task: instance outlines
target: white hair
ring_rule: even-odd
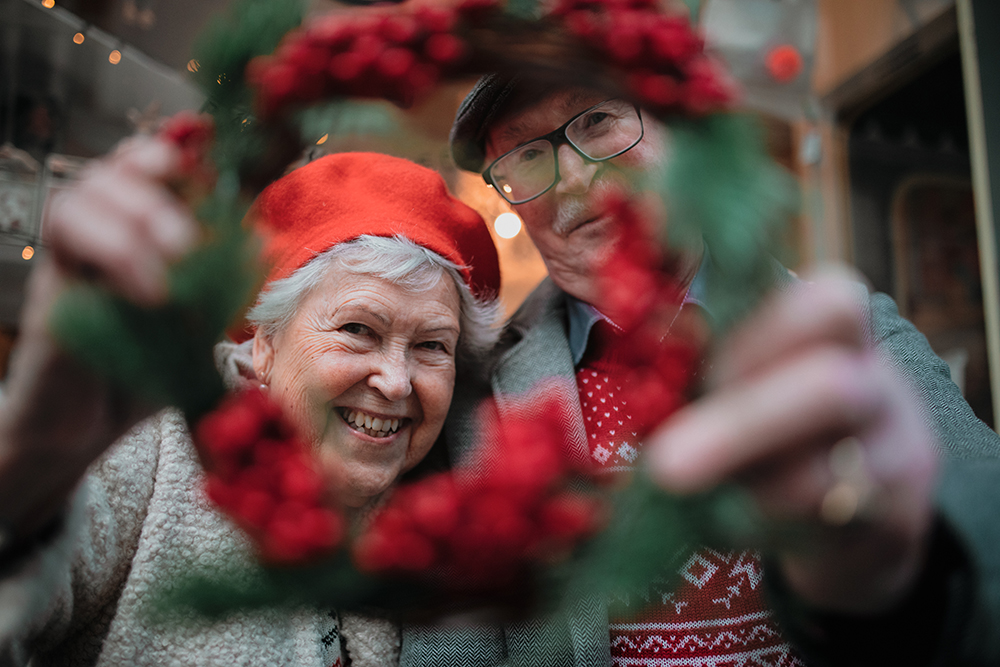
[[[317,255],[286,278],[273,282],[258,296],[258,300],[247,316],[248,321],[270,338],[276,336],[290,323],[302,301],[330,272],[339,270],[383,279],[418,293],[434,288],[443,275],[448,275],[456,285],[460,300],[460,333],[456,355],[456,367],[459,372],[471,370],[463,366],[479,361],[496,341],[501,310],[497,299],[483,300],[475,297],[459,272],[462,267],[402,236],[382,237],[364,235],[350,241],[338,244]]]

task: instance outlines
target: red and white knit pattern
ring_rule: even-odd
[[[612,619],[611,628],[612,667],[800,667],[804,664],[782,637],[760,595],[761,566],[755,553],[748,551],[726,553],[704,549],[693,554],[680,569],[682,584],[673,590],[660,590],[653,586],[645,599],[628,601],[638,614],[628,620]]]
[[[680,569],[682,584],[676,588],[660,590],[653,586],[642,599],[622,600],[633,613],[629,619],[611,619],[611,667],[800,667],[804,664],[782,637],[760,594],[762,570],[756,554],[749,551],[724,553],[704,548],[693,554]],[[576,378],[592,460],[601,469],[609,471],[627,470],[635,464],[640,448],[626,402],[621,400],[622,369],[606,356],[585,358]]]
[[[577,374],[577,381],[592,461],[603,470],[613,471],[630,469],[638,455],[636,434],[626,401],[622,400],[620,376],[612,365],[596,362],[580,369]]]

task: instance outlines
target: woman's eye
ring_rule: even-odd
[[[447,348],[443,342],[439,341],[426,341],[419,344],[418,346],[424,349],[446,352]]]
[[[349,323],[342,326],[341,329],[347,333],[355,335],[368,335],[371,333],[371,329],[365,325],[358,323]]]

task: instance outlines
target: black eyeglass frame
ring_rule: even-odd
[[[609,98],[579,113],[555,130],[522,143],[495,159],[481,174],[487,185],[493,188],[511,205],[517,205],[529,202],[541,196],[553,188],[560,181],[558,150],[561,145],[567,144],[582,158],[588,162],[595,163],[607,161],[623,154],[635,147],[644,138],[644,125],[640,108],[637,104],[632,104],[640,123],[640,133],[638,138],[626,148],[618,152],[603,158],[596,159],[588,156],[568,138],[566,131],[569,126],[583,116],[597,108],[617,98]],[[554,178],[551,184],[540,192],[528,198],[513,202],[494,181],[491,172],[495,165],[509,155],[529,144],[543,140],[548,141],[553,147]]]

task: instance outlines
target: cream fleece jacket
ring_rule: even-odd
[[[176,410],[166,410],[135,427],[94,464],[74,497],[63,532],[0,574],[0,665],[72,665],[168,667],[174,665],[295,665],[326,667],[343,664],[340,624],[337,613],[311,610],[246,613],[216,624],[150,625],[144,607],[155,585],[179,574],[192,563],[208,566],[214,562],[251,562],[253,552],[241,533],[209,504],[203,493],[202,474],[184,418]],[[345,624],[354,630],[345,640],[353,667],[398,665],[399,631],[389,622],[351,618]],[[229,385],[252,381],[248,345],[222,344],[216,355]]]

